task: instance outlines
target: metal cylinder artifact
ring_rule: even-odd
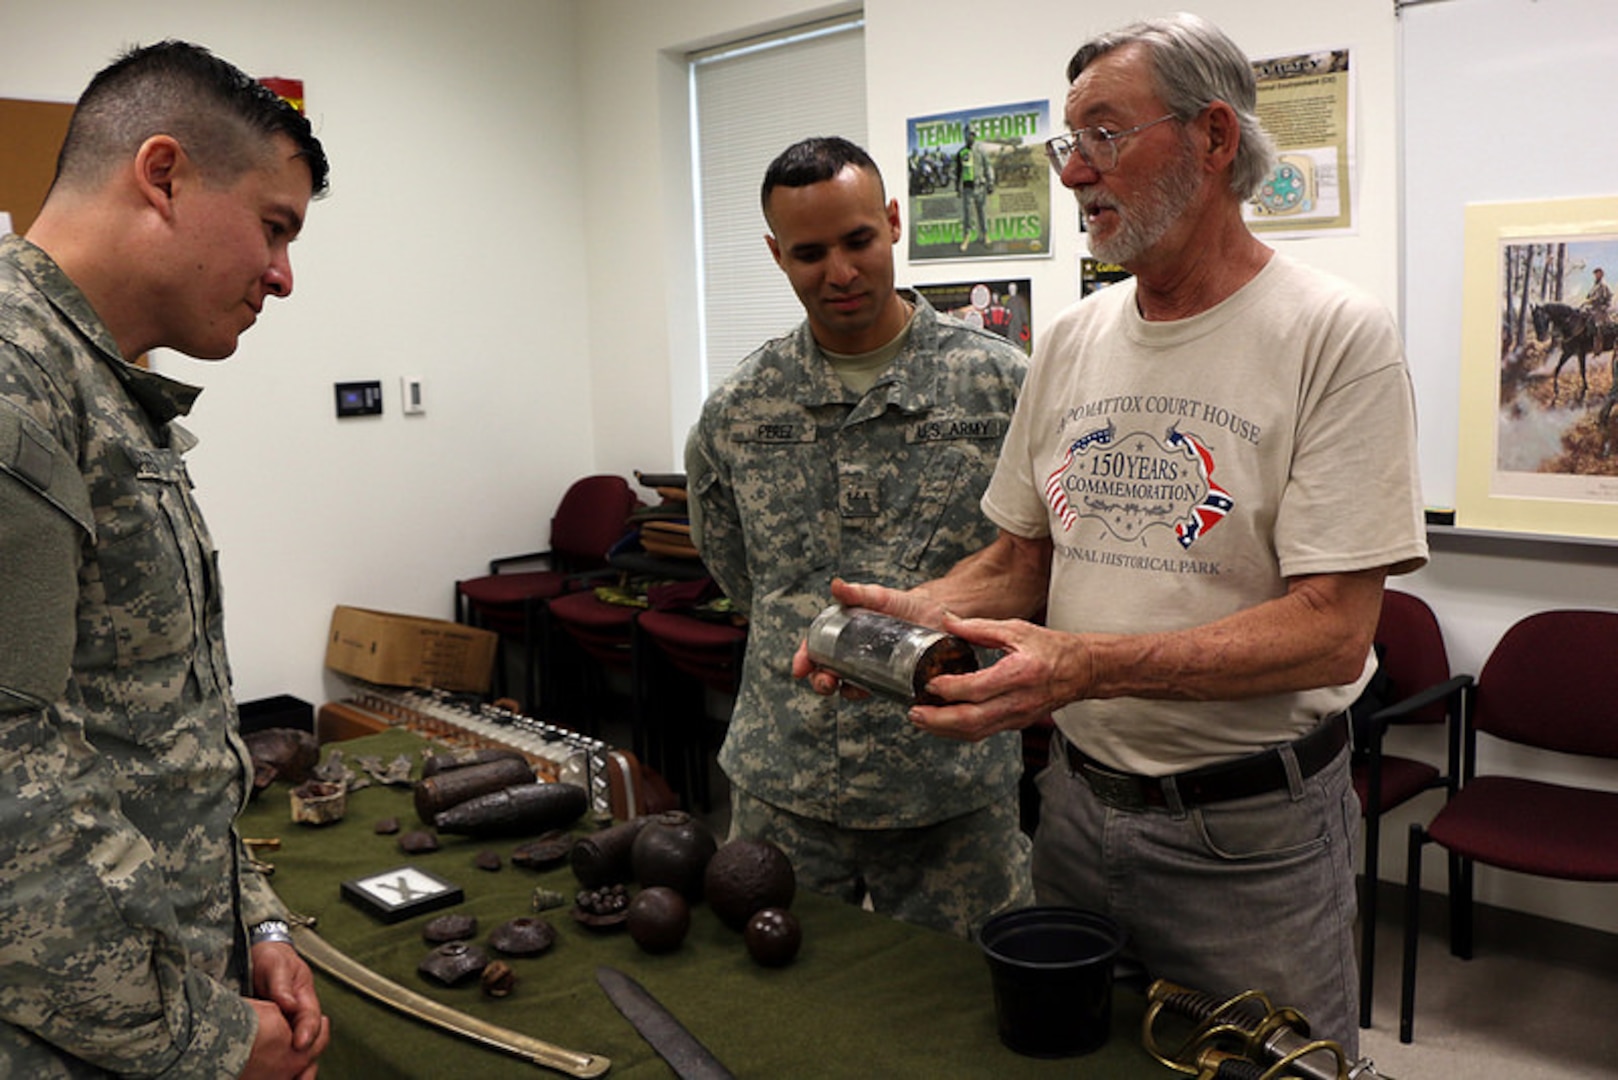
[[[971,645],[958,637],[873,611],[834,604],[822,611],[812,622],[806,639],[810,660],[860,688],[908,703],[937,704],[939,700],[924,690],[929,681],[937,675],[969,673],[978,669],[977,655]]]

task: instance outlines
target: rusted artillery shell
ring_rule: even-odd
[[[485,950],[463,941],[451,941],[437,947],[418,964],[418,971],[448,986],[452,986],[480,974],[490,962]]]
[[[495,747],[480,747],[454,750],[433,755],[424,762],[421,775],[424,780],[442,773],[503,760],[518,760],[526,764],[526,760],[520,752],[511,749]]]
[[[432,824],[436,815],[468,800],[517,785],[536,783],[532,768],[525,760],[508,758],[452,770],[420,781],[415,785],[414,800],[416,812],[423,823]]]
[[[534,956],[546,951],[554,944],[557,935],[553,926],[545,920],[525,916],[511,919],[494,930],[488,942],[496,951],[506,955],[523,957]]]
[[[640,830],[652,818],[642,816],[600,830],[575,842],[569,855],[572,868],[580,884],[587,889],[597,889],[604,885],[629,882],[633,879],[632,854],[634,841]]]
[[[588,795],[582,787],[565,783],[531,783],[514,786],[462,802],[436,815],[432,821],[440,832],[474,836],[532,835],[567,826],[579,818],[588,809]]]

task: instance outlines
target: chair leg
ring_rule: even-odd
[[[523,681],[523,710],[525,714],[537,717],[544,716],[544,711],[540,697],[542,690],[541,664],[544,651],[543,635],[545,631],[543,602],[537,601],[527,601],[524,605],[524,631],[522,645]]]
[[[690,796],[692,803],[706,813],[713,810],[706,757],[708,741],[706,734],[707,718],[707,707],[705,686],[701,681],[693,679],[684,739],[686,746],[686,768],[690,781]]]
[[[1474,932],[1474,864],[1472,860],[1463,858],[1451,853],[1451,872],[1452,882],[1450,907],[1451,931],[1451,954],[1461,959],[1470,960],[1473,954]]]
[[[1421,854],[1427,838],[1424,828],[1419,824],[1410,825],[1405,894],[1403,970],[1402,972],[1399,1032],[1400,1043],[1410,1044],[1413,1040],[1413,1018],[1420,909]]]
[[[645,751],[642,760],[661,775],[678,797],[683,808],[690,809],[693,805],[689,789],[680,710],[676,688],[680,678],[668,660],[637,624],[634,635],[640,707],[636,728],[641,734]]]
[[[635,696],[634,721],[631,731],[632,751],[643,764],[660,772],[665,772],[653,743],[649,703],[656,698],[653,668],[656,659],[651,645],[637,623],[632,630],[631,644],[632,654],[632,684]]]
[[[548,606],[540,604],[536,613],[535,632],[540,660],[538,666],[538,685],[534,690],[535,702],[532,708],[534,715],[564,727],[575,728],[577,699],[583,694],[584,671],[588,658],[581,647],[577,646],[549,611]]]
[[[1375,949],[1378,909],[1379,817],[1375,813],[1366,815],[1365,836],[1365,863],[1360,918],[1361,930],[1360,1003],[1359,1026],[1369,1029],[1372,1025]]]

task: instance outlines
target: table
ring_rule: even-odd
[[[507,857],[520,841],[444,836],[438,852],[410,857],[399,849],[396,837],[374,833],[376,821],[397,816],[404,832],[419,827],[409,789],[376,785],[351,793],[344,821],[321,827],[291,823],[287,784],[277,783],[261,794],[240,821],[244,837],[280,837],[280,850],[260,854],[276,866],[271,882],[293,912],[318,917],[318,931],[330,944],[408,988],[473,1015],[575,1051],[611,1058],[610,1078],[664,1080],[675,1075],[611,1005],[593,978],[597,965],[615,966],[643,983],[741,1080],[868,1078],[1162,1078],[1174,1076],[1141,1049],[1138,1030],[1146,1004],[1139,994],[1119,988],[1115,997],[1112,1040],[1087,1057],[1049,1061],[1021,1057],[998,1043],[988,967],[976,944],[873,914],[800,890],[792,906],[805,935],[798,959],[782,969],[765,969],[750,960],[739,934],[725,927],[704,903],[694,906],[691,932],[678,951],[648,955],[623,931],[599,933],[576,924],[565,906],[542,914],[558,929],[558,944],[541,957],[508,960],[520,982],[506,999],[487,998],[476,984],[446,989],[417,974],[416,965],[428,950],[420,931],[430,914],[387,925],[340,898],[340,882],[409,862],[461,885],[467,899],[449,910],[478,916],[480,944],[502,921],[527,914],[536,885],[573,897],[579,886],[567,865],[541,873],[509,865],[494,873],[474,867],[475,854],[489,849]],[[560,1075],[435,1029],[390,1010],[317,973],[318,989],[335,1034],[320,1069],[321,1078],[440,1077],[474,1080]],[[425,743],[410,731],[394,730],[322,747],[322,756],[340,748],[351,767],[358,755],[417,756]]]

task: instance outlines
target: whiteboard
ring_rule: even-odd
[[[1457,458],[1461,343],[1464,209],[1468,203],[1618,194],[1618,2],[1605,0],[1408,0],[1399,7],[1402,196],[1401,317],[1420,419],[1420,467],[1428,505],[1453,507]]]

